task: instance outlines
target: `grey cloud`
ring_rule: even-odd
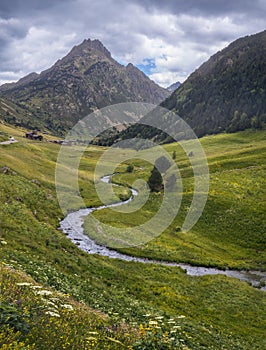
[[[26,36],[28,29],[27,25],[19,20],[13,19],[5,20],[0,18],[0,40],[5,41],[3,40],[9,41],[13,39],[14,38],[22,38]]]
[[[1,0],[0,9],[0,17],[4,18],[17,17],[15,16],[25,15],[29,15],[37,11],[50,10],[58,6],[61,2],[61,4],[69,2],[71,2],[71,0],[55,0],[57,1],[51,0]]]
[[[174,61],[166,66],[156,68],[156,72],[186,72],[190,73],[201,60],[238,37],[260,31],[265,27],[264,11],[266,6],[263,0],[248,1],[200,0],[66,0],[0,0],[0,72],[14,72],[23,71],[26,75],[33,69],[37,71],[47,68],[69,51],[71,47],[82,42],[84,38],[99,39],[112,52],[113,56],[121,62],[126,63],[131,59],[135,64],[139,64],[146,58],[154,59],[169,54],[168,49],[173,47],[178,48],[178,55],[182,58]],[[230,22],[227,28],[218,23],[217,19],[229,18]],[[162,45],[164,49],[156,49],[156,45]],[[185,64],[182,68],[182,60]]]
[[[191,14],[196,14],[206,16],[213,16],[231,14],[241,14],[245,13],[247,16],[252,14],[256,14],[259,16],[265,16],[265,12],[266,6],[264,1],[258,0],[240,0],[242,1],[234,0],[229,1],[219,0],[173,0],[135,0],[133,1],[141,6],[145,6],[148,10],[158,10],[165,11],[171,13],[178,14],[182,13]]]

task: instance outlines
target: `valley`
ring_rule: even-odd
[[[166,90],[149,78],[155,77],[166,82],[173,76],[171,70],[181,71],[184,62],[177,68],[176,57],[161,52],[157,59],[149,58],[147,41],[141,35],[129,51],[120,54],[117,61],[99,39],[86,39],[66,53],[69,45],[59,47],[65,55],[38,73],[30,73],[16,81],[0,85],[0,246],[1,250],[0,281],[0,350],[60,350],[64,349],[133,350],[259,350],[265,349],[266,307],[266,196],[265,178],[266,164],[266,89],[266,30],[237,39],[203,63],[181,83],[177,79]],[[23,71],[18,59],[12,71],[5,59],[12,51],[3,51],[2,79],[15,77]],[[193,45],[194,50],[203,50],[204,59],[219,46],[209,47],[210,39],[207,46]],[[114,49],[121,45],[120,34],[114,36]],[[145,57],[137,57],[145,40]],[[15,22],[7,20],[0,24],[13,26]],[[157,50],[162,50],[162,42],[156,40]],[[76,36],[66,35],[72,44]],[[140,64],[127,63],[131,58]],[[48,52],[44,60],[51,63]],[[155,71],[160,62],[162,71]],[[29,28],[27,35],[36,33]],[[159,22],[164,16],[155,16]]]
[[[232,349],[260,349],[264,347],[265,305],[265,292],[237,279],[220,275],[190,276],[177,267],[148,264],[105,257],[83,252],[58,229],[63,216],[57,201],[54,183],[55,168],[60,145],[48,142],[26,140],[24,129],[0,123],[1,135],[12,136],[19,142],[0,146],[1,190],[0,198],[1,212],[2,301],[4,305],[10,300],[20,300],[22,306],[14,306],[17,313],[31,327],[29,332],[13,332],[4,326],[1,336],[13,343],[22,343],[30,349],[35,349],[33,343],[37,341],[36,332],[43,335],[36,348],[45,350],[48,343],[51,349],[67,348],[93,348],[92,342],[104,349],[140,348],[152,337],[157,347],[167,345],[169,349],[217,349],[221,347]],[[180,169],[184,186],[182,204],[175,220],[163,234],[142,246],[117,249],[121,252],[139,257],[209,267],[265,270],[265,188],[264,184],[265,164],[265,131],[248,130],[243,132],[204,137],[200,140],[207,154],[211,177],[210,192],[202,217],[190,233],[182,233],[180,229],[186,208],[191,201],[192,182],[190,165],[181,148],[175,143],[163,146],[170,155],[176,150],[176,162]],[[79,178],[80,190],[87,207],[100,206],[101,202],[94,187],[93,176],[98,159],[106,151],[104,147],[88,146],[80,165]],[[110,203],[131,197],[127,186],[131,186],[137,178],[148,179],[152,166],[143,161],[134,160],[119,165],[112,180],[126,187],[115,187],[114,197],[109,199]],[[92,213],[100,220],[114,226],[136,225],[155,214],[161,194],[151,193],[144,207],[135,214],[117,213],[108,208]],[[75,312],[64,312],[61,306],[46,309],[36,294],[24,292],[31,290],[28,285],[13,287],[22,282],[30,283],[50,292],[62,304],[69,303]],[[83,327],[76,317],[90,319],[88,328]],[[95,234],[90,228],[90,223],[85,223],[85,231],[92,239]],[[172,342],[165,343],[165,333],[171,333]],[[47,315],[57,309],[60,317]],[[133,164],[133,172],[127,173],[128,164]],[[55,302],[47,295],[44,299],[48,302]],[[53,326],[48,328],[44,325],[49,320]],[[78,209],[73,202],[73,211]],[[45,135],[48,140],[54,136]],[[152,328],[159,324],[161,328]]]

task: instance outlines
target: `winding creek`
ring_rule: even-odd
[[[126,261],[130,261],[142,263],[157,264],[168,266],[176,266],[185,270],[188,275],[195,276],[214,275],[221,274],[230,277],[238,278],[239,280],[247,282],[254,286],[259,286],[261,282],[266,282],[266,272],[256,271],[246,271],[242,270],[240,271],[228,269],[226,270],[222,270],[214,268],[195,266],[187,264],[153,260],[149,259],[136,257],[124,254],[97,244],[90,238],[84,234],[83,226],[85,217],[94,211],[121,205],[127,203],[133,199],[138,193],[135,189],[131,189],[132,195],[130,199],[112,204],[89,208],[81,209],[77,211],[69,213],[60,223],[60,228],[72,242],[76,244],[82,250],[90,254],[97,254]],[[110,182],[111,175],[106,175],[101,180],[106,183]],[[266,292],[266,286],[259,288]]]

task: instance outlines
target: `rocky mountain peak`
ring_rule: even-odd
[[[103,53],[105,56],[110,57],[111,57],[111,54],[101,42],[97,39],[93,40],[87,39],[87,40],[85,39],[81,45],[82,46],[94,49],[99,51]]]
[[[173,92],[180,87],[181,83],[181,82],[178,81],[172,84],[168,87],[167,88],[168,91]]]
[[[85,39],[82,43],[78,45],[73,47],[71,51],[61,60],[57,61],[59,62],[72,60],[77,57],[80,58],[82,57],[89,58],[94,54],[100,53],[104,56],[109,59],[111,59],[111,54],[100,41],[96,39],[94,40],[89,39]]]
[[[93,111],[109,105],[124,102],[145,102],[157,104],[169,96],[169,92],[156,84],[137,68],[130,64],[125,67],[113,59],[110,53],[99,40],[86,39],[81,44],[74,46],[68,54],[38,76],[32,75],[23,79],[23,86],[11,85],[8,90],[0,90],[0,96],[15,103],[33,117],[26,121],[22,116],[16,123],[22,123],[33,129],[43,127],[49,129],[58,134],[63,134],[79,120]],[[11,121],[8,115],[5,120]]]

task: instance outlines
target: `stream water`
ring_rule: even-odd
[[[168,266],[176,266],[185,270],[188,275],[194,276],[198,276],[222,274],[231,277],[238,278],[239,280],[247,282],[254,286],[259,286],[262,282],[266,282],[266,272],[258,271],[233,270],[229,269],[225,270],[221,270],[216,268],[203,267],[199,266],[194,266],[187,264],[153,260],[144,258],[140,258],[124,254],[111,249],[107,247],[96,244],[89,236],[85,235],[83,227],[85,217],[94,211],[121,205],[127,203],[133,199],[138,193],[135,189],[131,189],[132,195],[130,199],[112,204],[89,208],[81,209],[77,211],[69,213],[60,223],[60,228],[72,242],[76,244],[80,249],[90,254],[97,254],[126,261],[130,261],[144,263],[165,265]],[[106,183],[110,182],[111,175],[103,177],[101,180]],[[266,291],[266,286],[260,288],[261,290]]]

